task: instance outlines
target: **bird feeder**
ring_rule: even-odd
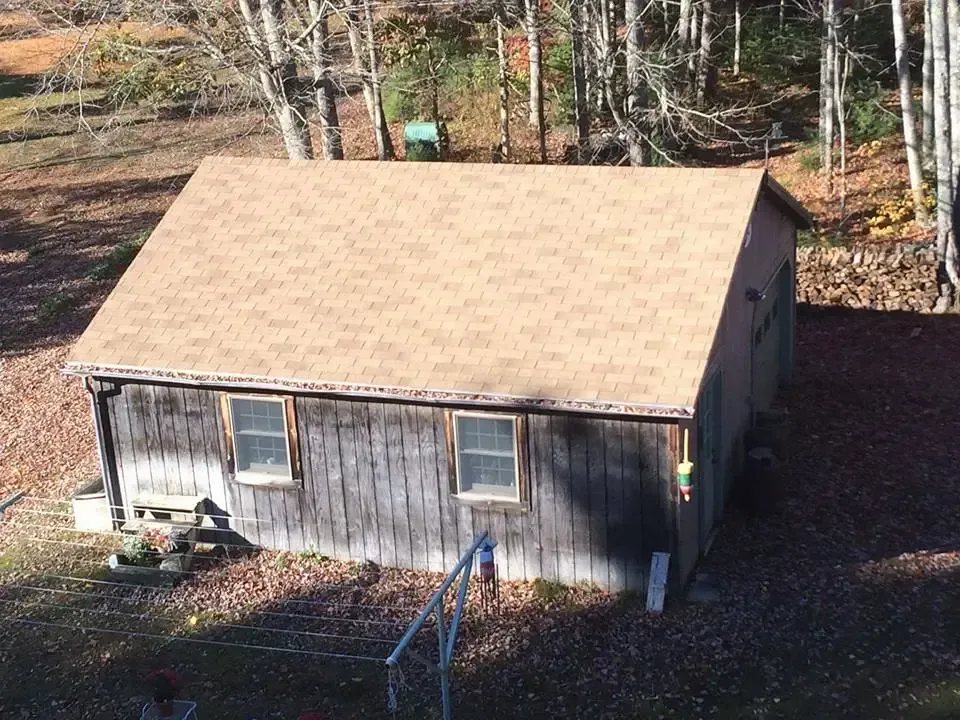
[[[692,493],[692,479],[693,463],[689,462],[688,458],[689,442],[689,430],[684,429],[683,461],[678,464],[677,472],[678,476],[678,483],[681,495],[685,502],[690,502]]]

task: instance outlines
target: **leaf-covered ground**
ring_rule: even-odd
[[[463,630],[454,688],[458,717],[938,718],[960,717],[959,595],[956,588],[960,393],[954,371],[960,361],[959,318],[802,307],[799,319],[797,380],[784,399],[791,411],[790,458],[783,470],[787,498],[778,516],[760,519],[731,513],[703,569],[720,589],[719,602],[705,607],[673,601],[666,615],[652,619],[630,598],[611,598],[585,587],[536,593],[530,585],[504,586],[502,614],[488,618],[473,609]],[[435,576],[267,553],[198,575],[178,592],[160,595],[37,576],[28,583],[83,593],[43,601],[89,612],[20,604],[38,593],[12,589],[23,577],[6,575],[0,593],[7,622],[0,624],[0,718],[136,718],[146,672],[165,666],[180,670],[206,718],[294,718],[304,707],[323,706],[336,719],[384,717],[385,673],[377,662],[327,662],[320,658],[87,633],[74,629],[84,624],[242,643],[254,631],[223,626],[270,621],[275,628],[354,636],[366,626],[377,639],[394,635],[439,580]],[[69,119],[0,127],[0,305],[0,498],[20,488],[39,496],[62,497],[97,470],[87,405],[78,383],[58,373],[68,349],[116,281],[91,272],[112,248],[154,225],[204,153],[276,155],[279,146],[255,114],[212,118],[144,120],[106,135],[107,145],[74,131]],[[906,176],[892,143],[852,158],[850,219],[819,198],[818,179],[791,154],[773,159],[773,171],[834,228],[866,234],[865,222],[878,212],[877,196],[896,198]],[[12,517],[21,525],[0,535],[2,569],[86,576],[116,541],[33,527],[26,509],[67,507],[42,503],[23,505]],[[409,665],[397,717],[435,717],[438,693],[435,680]],[[486,161],[497,129],[493,125],[452,127],[457,160]],[[342,109],[351,156],[370,157],[374,148],[359,103],[347,100]],[[301,649],[374,650],[364,641],[274,634],[271,642]],[[319,614],[324,602],[393,607],[337,611],[372,623],[352,623],[287,615]],[[10,623],[16,612],[72,626],[46,630]],[[531,160],[534,148],[518,122],[519,157]],[[559,157],[563,136],[551,137],[551,157]],[[147,613],[137,622],[121,614]]]
[[[665,616],[652,618],[630,598],[611,598],[585,587],[536,593],[530,585],[505,585],[501,614],[486,618],[473,601],[459,646],[455,691],[458,718],[508,717],[942,718],[960,715],[958,540],[960,423],[952,411],[960,400],[950,367],[960,356],[960,320],[954,317],[802,307],[799,316],[797,380],[785,398],[791,412],[789,459],[783,471],[787,497],[779,514],[763,519],[732,513],[703,568],[720,590],[718,602],[703,606],[674,601]],[[41,718],[50,702],[72,717],[121,717],[134,711],[145,672],[170,665],[183,672],[206,717],[292,717],[305,706],[322,705],[337,718],[384,717],[384,670],[376,663],[334,662],[231,648],[215,648],[5,625],[0,630],[0,707],[5,715]],[[398,622],[409,618],[439,580],[429,574],[367,568],[310,557],[266,553],[198,576],[140,621],[147,631],[189,632],[192,637],[243,642],[249,631],[224,631],[216,622],[259,624],[262,612],[311,613],[289,599],[392,606],[389,610],[337,610],[349,617]],[[432,717],[436,709],[436,682],[409,665],[398,717]],[[307,637],[291,647],[344,651],[368,645]],[[276,627],[331,633],[329,620],[280,619]],[[89,625],[130,628],[103,614],[86,620]],[[77,618],[64,611],[41,609],[42,619]],[[79,607],[118,607],[80,596]],[[9,581],[2,597],[22,598]]]

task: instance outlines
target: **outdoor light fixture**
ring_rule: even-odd
[[[765,297],[765,293],[761,291],[754,288],[749,288],[746,292],[746,297],[747,301],[754,303],[762,301]]]

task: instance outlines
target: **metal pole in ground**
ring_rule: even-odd
[[[452,710],[450,700],[450,681],[449,676],[450,660],[447,655],[444,605],[442,601],[436,605],[436,619],[438,631],[439,654],[440,658],[439,663],[442,709],[443,720],[452,720]]]

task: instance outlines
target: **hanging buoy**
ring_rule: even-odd
[[[496,564],[493,550],[497,544],[497,541],[487,538],[478,548],[481,605],[486,612],[499,611],[499,587]]]
[[[493,550],[496,545],[495,541],[486,540],[479,548],[479,564],[480,576],[482,580],[492,580],[495,575],[495,563]]]
[[[677,468],[679,489],[684,502],[690,502],[693,488],[692,483],[692,479],[693,463],[688,461],[689,439],[689,431],[684,428],[684,438],[683,461],[679,463]]]

